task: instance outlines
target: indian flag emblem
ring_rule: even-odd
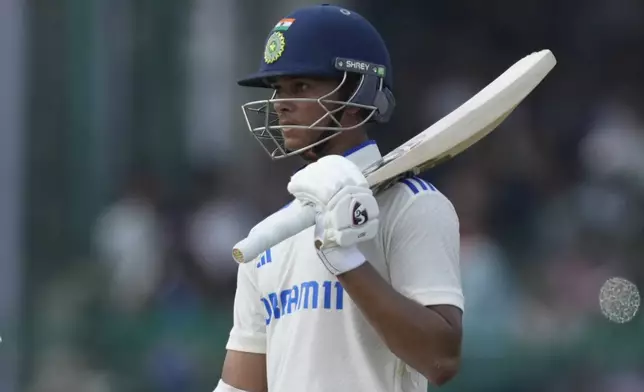
[[[286,18],[281,20],[275,25],[274,30],[275,31],[284,31],[288,30],[291,25],[295,22],[295,19],[291,18]]]

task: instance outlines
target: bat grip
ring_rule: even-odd
[[[315,223],[315,216],[316,212],[314,207],[307,205],[303,206],[297,201],[293,201],[289,206],[278,211],[266,218],[251,229],[248,236],[240,241],[233,247],[232,254],[234,260],[240,264],[252,261],[265,251],[311,226]]]

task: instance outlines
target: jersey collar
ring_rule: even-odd
[[[344,152],[342,156],[353,162],[363,172],[371,166],[379,162],[383,158],[375,140],[368,140]],[[304,168],[309,164],[307,163],[295,171],[295,173]]]
[[[375,164],[383,158],[376,143],[374,140],[369,140],[347,151],[342,155],[351,161],[363,171]]]

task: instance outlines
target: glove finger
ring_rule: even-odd
[[[364,175],[358,166],[347,158],[337,155],[330,155],[322,158],[316,162],[320,167],[324,165],[325,173],[335,174],[336,176],[341,172],[342,185],[347,186],[353,186],[368,187],[368,183]]]
[[[337,182],[333,183],[327,180],[323,181],[316,181],[314,177],[307,179],[303,179],[300,181],[291,180],[287,186],[288,192],[293,195],[293,196],[302,200],[308,200],[313,201],[318,204],[327,205],[334,195],[338,193],[341,190],[342,186],[341,182]]]
[[[346,196],[363,195],[371,197],[373,196],[372,190],[368,188],[357,186],[345,186],[335,194],[329,201],[326,205],[329,210],[336,208],[336,205]]]
[[[291,194],[295,197],[294,198],[299,201],[302,205],[315,207],[318,212],[325,206],[325,203],[314,195],[307,193],[298,193]]]
[[[363,187],[368,188],[368,183],[358,167],[346,158],[339,156],[332,155],[324,157],[293,175],[287,186],[287,190],[292,194],[304,194],[313,195],[322,203],[327,204],[331,199],[335,195],[346,186]]]

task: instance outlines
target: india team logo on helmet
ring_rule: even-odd
[[[274,31],[268,39],[265,47],[264,56],[264,61],[268,64],[273,63],[279,59],[284,52],[286,43],[284,35],[279,31]]]

